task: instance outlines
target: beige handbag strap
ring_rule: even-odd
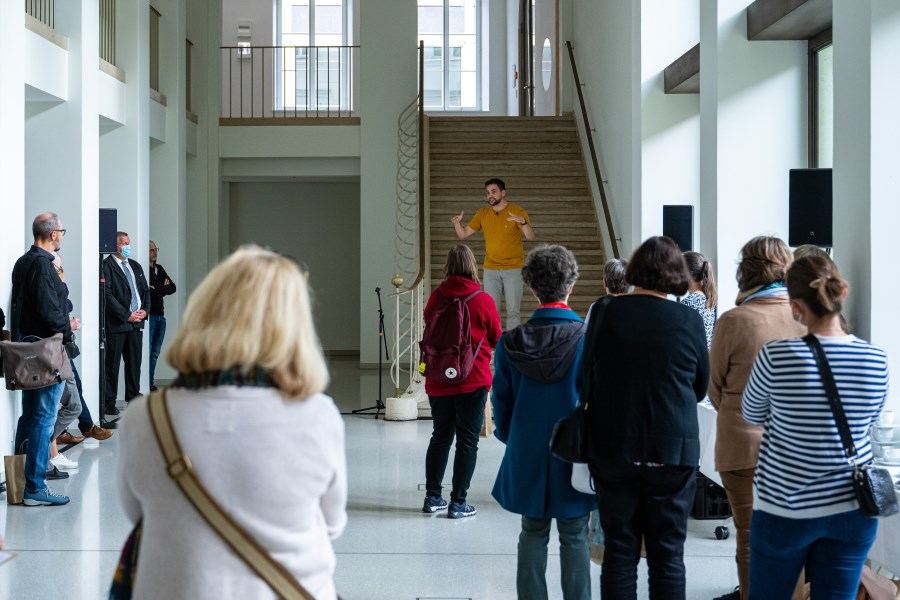
[[[316,600],[285,567],[271,557],[252,536],[226,513],[197,478],[189,458],[183,453],[171,423],[164,390],[150,394],[147,403],[152,425],[165,460],[169,476],[176,482],[191,503],[209,524],[254,571],[267,583],[278,596],[286,600]]]

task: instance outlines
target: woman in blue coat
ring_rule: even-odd
[[[589,513],[596,508],[596,498],[576,491],[571,484],[572,465],[550,455],[549,442],[555,422],[572,412],[578,403],[578,379],[585,327],[582,320],[566,303],[578,276],[577,264],[573,254],[561,245],[539,247],[529,253],[522,271],[524,280],[541,303],[530,320],[502,336],[496,350],[492,397],[497,439],[506,444],[506,449],[492,494],[506,510],[523,515],[518,548],[517,588],[519,599],[547,599],[545,574],[551,520],[556,518],[560,542],[561,584],[565,600],[588,600],[590,596],[590,565],[587,531]]]

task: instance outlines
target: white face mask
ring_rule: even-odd
[[[121,248],[120,254],[126,259],[130,257],[131,253],[131,247],[130,245],[126,245]]]

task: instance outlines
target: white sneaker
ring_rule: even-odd
[[[61,470],[73,470],[78,469],[79,465],[78,462],[68,459],[63,453],[59,453],[56,457],[51,457],[49,462]]]

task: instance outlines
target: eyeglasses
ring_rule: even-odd
[[[150,248],[149,251],[152,252],[158,252],[159,250],[159,248]]]
[[[58,230],[53,230],[53,231],[61,233],[62,236],[65,236],[66,232],[66,229],[56,229]]]

